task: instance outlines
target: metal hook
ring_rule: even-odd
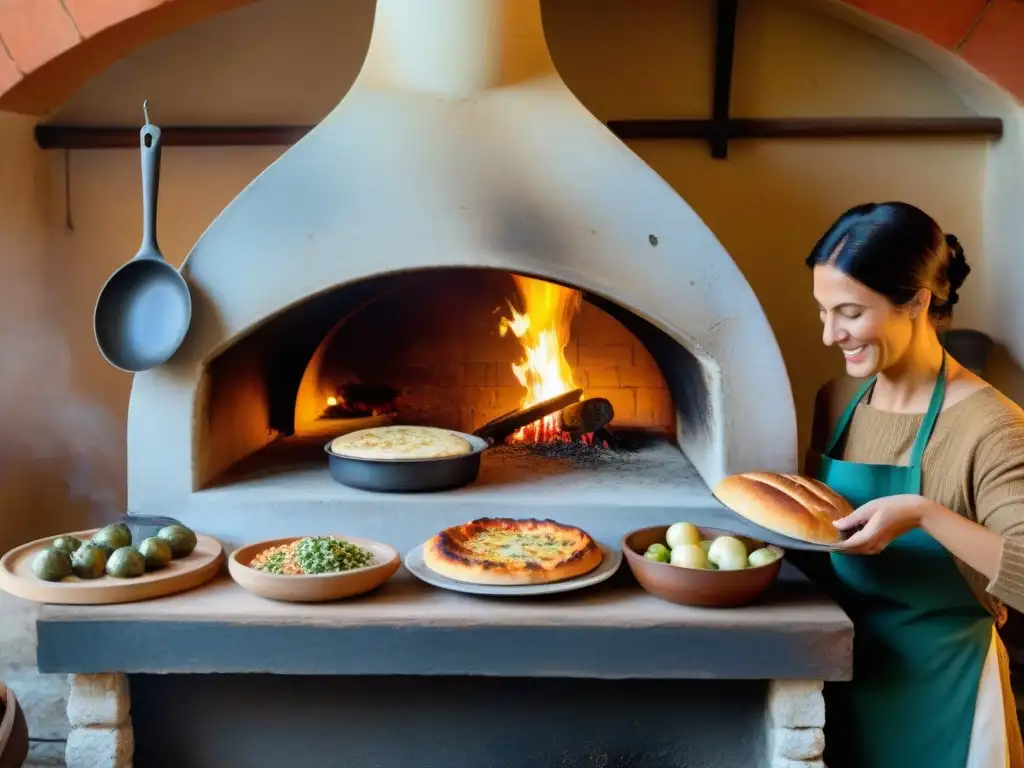
[[[150,123],[148,111],[148,99],[144,100],[142,109],[144,113],[145,123],[147,125]]]

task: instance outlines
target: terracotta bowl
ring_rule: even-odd
[[[623,538],[622,549],[630,569],[641,586],[650,593],[664,600],[678,604],[705,607],[734,607],[751,603],[761,596],[777,579],[782,563],[782,557],[767,565],[734,571],[702,570],[679,567],[646,559],[643,554],[651,544],[665,541],[665,535],[669,526],[654,526],[633,531]],[[726,535],[734,536],[742,541],[749,552],[766,545],[755,539],[714,528],[699,528],[702,538],[711,540]],[[772,547],[784,553],[780,548]]]
[[[0,768],[20,768],[27,757],[29,745],[29,734],[24,714],[12,690],[0,682]]]
[[[278,575],[253,569],[248,565],[257,554],[269,548],[288,544],[304,537],[298,536],[259,542],[244,546],[232,552],[228,560],[229,571],[234,580],[243,588],[262,597],[287,602],[323,602],[337,600],[366,593],[382,585],[392,577],[401,565],[401,559],[397,550],[388,545],[370,540],[331,534],[326,534],[349,541],[374,553],[375,565],[353,570],[336,573],[308,575]]]

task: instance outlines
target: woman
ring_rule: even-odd
[[[844,213],[819,241],[808,258],[826,345],[841,348],[848,376],[824,386],[817,397],[808,472],[848,499],[856,511],[835,524],[848,535],[839,551],[808,563],[808,574],[826,582],[855,624],[853,682],[827,686],[826,764],[831,768],[1024,768],[1024,751],[1009,686],[1007,656],[994,630],[1005,618],[1004,604],[1024,611],[1024,412],[944,352],[936,331],[949,321],[961,287],[970,270],[958,241],[920,210],[904,202],[860,205]]]

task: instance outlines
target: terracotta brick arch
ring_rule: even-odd
[[[195,22],[254,0],[0,0],[0,110],[42,115],[55,109],[94,75],[146,43]],[[1024,102],[1024,0],[844,0],[847,4],[926,38],[959,56],[1020,100]]]
[[[227,10],[254,2],[250,0],[0,0],[0,110],[43,115],[56,109],[89,80],[115,62],[146,44],[194,23]]]

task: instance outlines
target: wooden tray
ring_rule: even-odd
[[[83,580],[71,575],[59,582],[49,582],[38,579],[31,570],[32,559],[39,551],[48,547],[58,535],[37,540],[11,550],[0,559],[0,589],[20,598],[45,603],[79,605],[95,605],[134,602],[156,598],[192,589],[212,579],[219,571],[223,558],[223,548],[216,539],[197,533],[197,545],[194,551],[186,557],[175,559],[164,569],[146,573],[134,579],[123,579],[106,576],[91,580]],[[86,542],[99,528],[62,535],[72,535]]]

